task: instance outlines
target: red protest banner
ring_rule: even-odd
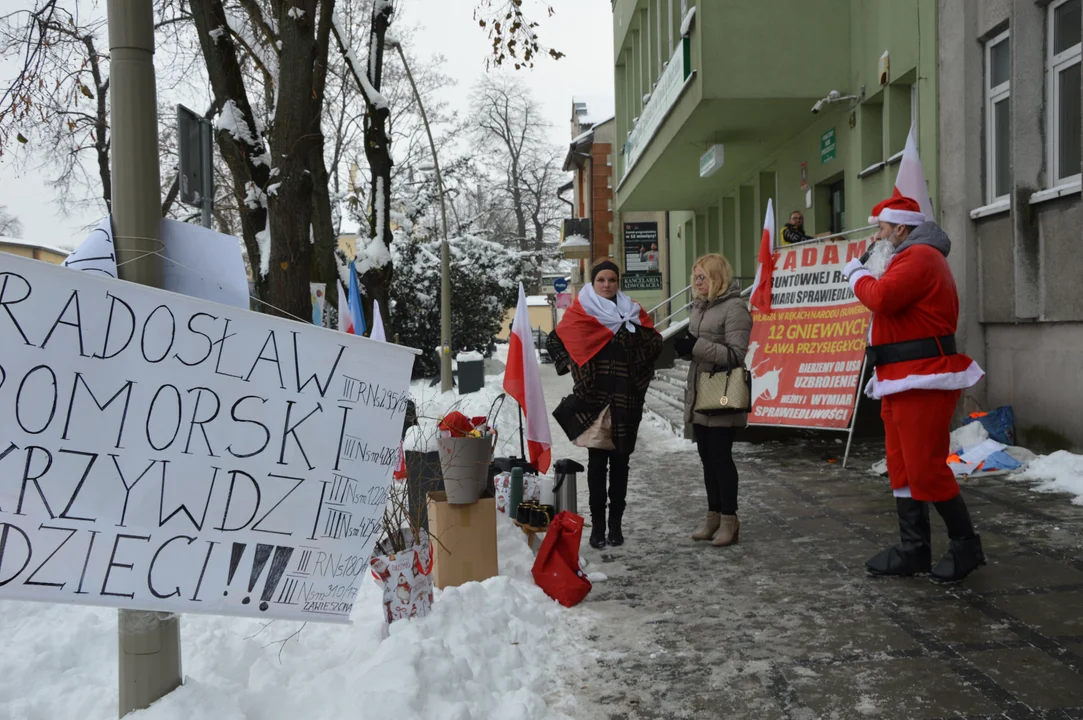
[[[858,302],[842,274],[845,264],[866,251],[870,241],[863,239],[806,243],[776,252],[773,257],[772,313],[753,312],[754,323],[746,364],[752,375],[753,406],[749,424],[847,429],[850,425],[859,384],[870,319],[870,312]]]

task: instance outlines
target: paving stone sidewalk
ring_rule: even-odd
[[[582,609],[593,622],[593,650],[577,694],[582,717],[610,720],[700,718],[899,718],[1083,718],[1083,509],[1064,496],[1037,494],[1018,481],[986,479],[963,490],[990,562],[960,586],[937,586],[926,578],[876,579],[865,576],[863,561],[898,535],[887,481],[866,471],[882,455],[876,443],[858,445],[849,471],[823,457],[843,453],[835,434],[739,448],[741,544],[720,550],[688,540],[706,508],[695,446],[675,441],[657,424],[644,427],[633,463],[625,546],[599,553],[584,545],[584,556],[610,579],[597,585]],[[568,387],[547,368],[543,374],[552,405]],[[934,513],[934,559],[946,548],[943,525]],[[554,455],[586,458],[560,438]],[[586,509],[585,477],[580,483],[582,511]]]

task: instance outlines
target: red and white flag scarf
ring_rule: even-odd
[[[619,292],[612,302],[597,295],[592,286],[588,285],[580,291],[573,304],[565,313],[556,331],[575,364],[582,367],[609,343],[622,326],[634,333],[637,326],[653,329],[653,323],[649,315],[642,307],[623,292]]]

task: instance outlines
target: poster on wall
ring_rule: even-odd
[[[753,408],[749,420],[754,425],[792,426],[843,430],[849,428],[859,387],[871,314],[856,298],[842,274],[842,269],[849,260],[861,257],[867,249],[869,239],[810,243],[775,253],[772,289],[772,314],[753,311],[754,324],[745,365],[752,375]]]
[[[0,567],[0,598],[140,609],[347,623],[380,528],[398,450],[413,360],[410,349],[13,256],[0,256]]]
[[[624,222],[624,234],[625,270],[622,276],[622,290],[661,290],[663,286],[660,268],[659,232],[657,222]]]

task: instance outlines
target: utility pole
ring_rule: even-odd
[[[154,41],[152,3],[142,0],[108,0],[107,10],[111,59],[110,75],[111,129],[112,220],[118,272],[123,280],[155,287],[161,286],[160,232],[161,210],[155,72],[153,63]],[[119,718],[150,705],[182,684],[179,616],[171,613],[120,610],[118,614]]]
[[[440,351],[441,369],[441,392],[449,392],[453,388],[451,347],[451,298],[450,275],[450,254],[445,194],[436,148],[425,110],[400,42],[396,40],[388,41],[397,50],[417,102],[425,130],[429,141],[440,201],[443,236],[441,247],[441,347]]]

